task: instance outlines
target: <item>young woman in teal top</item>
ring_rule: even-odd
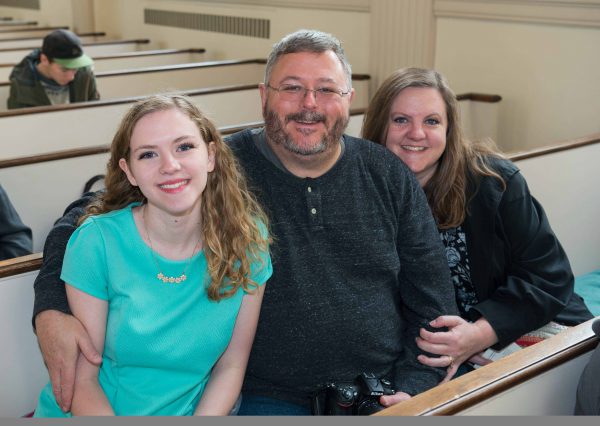
[[[106,191],[87,208],[87,216],[68,242],[61,278],[67,283],[67,295],[72,312],[85,326],[103,359],[100,367],[93,365],[83,355],[79,358],[71,412],[64,414],[56,403],[50,383],[42,392],[35,415],[39,417],[81,415],[226,415],[231,411],[239,395],[259,313],[265,283],[272,271],[268,248],[267,218],[250,194],[230,152],[213,125],[187,98],[180,96],[153,96],[134,105],[124,118],[113,140],[106,178]]]

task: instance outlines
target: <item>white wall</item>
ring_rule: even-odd
[[[8,16],[20,20],[33,20],[38,22],[40,26],[68,26],[73,29],[73,12],[72,1],[88,1],[86,0],[40,0],[40,10],[36,10],[23,8],[7,7],[4,6],[0,7],[0,16]]]
[[[598,187],[600,180],[600,169],[597,164],[600,157],[600,143],[540,156],[515,162],[527,181],[532,194],[543,206],[553,229],[568,255],[575,277],[600,268],[600,233],[597,229],[598,217],[600,217],[600,191]]]
[[[503,98],[500,107],[498,143],[506,151],[513,152],[551,144],[600,131],[600,54],[600,28],[469,19],[439,18],[437,24],[435,67],[447,76],[456,93],[470,91],[499,94]]]
[[[237,59],[266,57],[274,43],[286,34],[301,28],[312,28],[333,33],[342,41],[353,67],[353,71],[359,73],[368,73],[369,29],[369,13],[362,11],[331,10],[233,4],[221,4],[183,0],[103,0],[96,2],[95,15],[97,31],[108,31],[110,35],[122,38],[149,37],[156,48],[207,48],[206,58],[210,60]],[[265,19],[271,20],[271,31],[269,39],[265,39],[154,25],[143,24],[143,12],[145,8],[173,11]]]

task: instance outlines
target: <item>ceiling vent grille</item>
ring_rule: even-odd
[[[33,9],[40,10],[40,0],[0,0],[0,6],[14,7],[17,8]]]
[[[268,39],[270,36],[270,20],[264,19],[204,14],[198,13],[179,12],[150,9],[144,9],[144,23],[149,24],[197,30]]]

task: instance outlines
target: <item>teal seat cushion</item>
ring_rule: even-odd
[[[594,316],[600,316],[600,270],[595,271],[587,274],[585,274],[575,278],[575,290],[584,300],[586,304]]]

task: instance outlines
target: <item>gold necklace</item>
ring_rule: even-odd
[[[144,227],[148,241],[150,245],[152,258],[159,272],[156,276],[157,279],[165,283],[179,284],[187,279],[186,273],[193,259],[196,250],[200,243],[202,238],[200,237],[198,241],[195,245],[188,261],[181,275],[176,277],[174,276],[169,276],[162,273],[159,266],[158,261],[155,256],[152,242],[150,238],[146,223],[145,213],[146,209],[146,205],[144,205],[142,214]]]

